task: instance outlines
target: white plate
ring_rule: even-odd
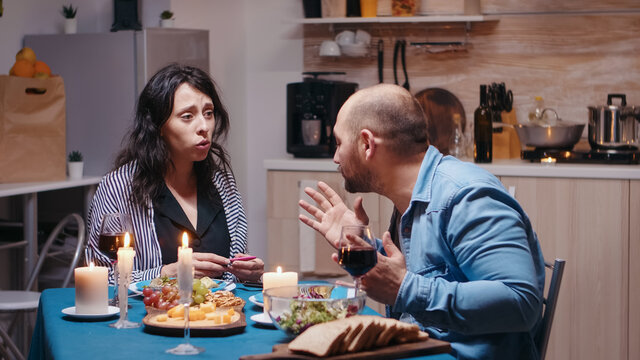
[[[76,318],[87,319],[95,319],[109,317],[119,313],[120,311],[119,307],[112,306],[108,306],[108,309],[106,313],[98,314],[76,314],[76,308],[74,305],[73,307],[69,307],[62,310],[62,313],[68,316]]]
[[[142,295],[142,290],[141,292],[140,288],[143,287],[138,284],[143,283],[143,285],[147,285],[149,283],[149,279],[145,281],[136,282],[131,284],[130,284],[128,288],[130,292],[131,292],[135,295]],[[236,288],[236,284],[232,282],[229,282],[223,281],[228,284],[222,288],[218,287],[213,289],[215,290],[213,291],[221,290],[230,291]]]
[[[256,299],[256,295],[253,295],[249,297],[248,300],[254,304],[260,307],[263,307],[264,305],[264,303],[259,301],[260,300]]]
[[[255,314],[250,317],[250,319],[254,321],[263,325],[268,325],[275,326],[269,316],[263,312],[261,313]]]

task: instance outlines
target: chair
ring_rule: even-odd
[[[545,261],[545,266],[553,271],[547,295],[544,299],[544,309],[541,327],[536,335],[535,340],[536,346],[541,360],[545,359],[549,339],[560,288],[565,264],[565,260],[561,259],[556,259],[553,265]]]
[[[67,287],[70,281],[75,268],[84,252],[85,240],[85,224],[83,218],[79,215],[74,213],[68,215],[57,224],[47,239],[42,248],[36,264],[30,275],[28,282],[24,291],[6,290],[0,291],[0,312],[9,313],[13,313],[13,317],[10,325],[7,331],[0,325],[0,354],[9,359],[12,352],[16,359],[24,359],[24,357],[12,339],[10,335],[16,323],[18,316],[23,313],[37,310],[39,303],[40,292],[31,291],[36,283],[39,273],[47,257],[52,256],[59,255],[59,252],[49,252],[54,242],[68,225],[74,221],[77,225],[77,242],[74,253],[61,287]]]

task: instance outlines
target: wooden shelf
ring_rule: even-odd
[[[402,17],[385,16],[383,17],[355,17],[333,18],[311,18],[295,19],[294,22],[304,24],[331,24],[384,23],[434,23],[457,22],[471,23],[472,22],[478,22],[499,21],[500,17],[496,15],[423,15],[425,16]]]

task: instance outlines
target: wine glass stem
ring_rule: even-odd
[[[359,276],[355,277],[354,276],[355,289],[355,293],[358,294],[360,289],[361,283],[361,277]]]
[[[112,262],[114,276],[114,279],[115,285],[113,301],[114,305],[118,305],[119,301],[118,297],[119,291],[118,292],[119,283],[118,279],[119,275],[117,263],[117,260],[113,261]]]
[[[184,313],[185,323],[184,334],[185,344],[189,344],[190,336],[189,317],[189,303],[185,303],[184,306]]]

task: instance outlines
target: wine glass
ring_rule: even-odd
[[[122,247],[124,243],[124,236],[127,231],[130,235],[131,247],[135,248],[132,220],[130,214],[118,213],[110,213],[103,215],[99,238],[99,242],[98,246],[100,251],[110,259],[113,268],[115,285],[114,297],[109,301],[109,305],[118,306],[118,279],[117,256],[118,248]]]
[[[359,290],[361,277],[373,268],[377,263],[377,251],[375,245],[376,241],[370,228],[366,225],[345,225],[342,229],[338,247],[339,253],[339,259],[338,263],[354,278],[356,290],[356,294]]]

